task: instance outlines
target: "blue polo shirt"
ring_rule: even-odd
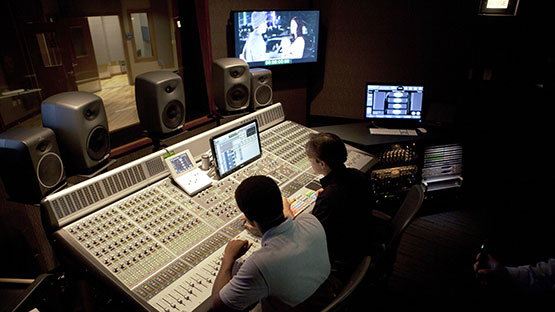
[[[267,231],[263,236],[261,242],[261,248],[248,257],[235,276],[220,290],[219,295],[221,299],[228,307],[238,310],[242,310],[260,301],[262,305],[263,311],[280,310],[285,306],[293,307],[309,298],[327,278],[330,272],[330,264],[327,249],[325,231],[317,218],[310,214],[301,214],[294,221],[289,217],[279,225]]]

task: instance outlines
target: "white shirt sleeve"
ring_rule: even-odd
[[[534,293],[536,292],[555,291],[555,257],[545,262],[540,262],[534,266],[529,265],[516,267],[507,267],[507,271],[522,291]]]

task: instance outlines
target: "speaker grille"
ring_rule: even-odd
[[[180,101],[176,100],[172,100],[164,107],[162,119],[164,124],[167,128],[174,129],[183,124],[185,112],[185,107]]]
[[[107,130],[102,126],[98,126],[91,131],[87,140],[87,153],[90,158],[97,161],[103,159],[108,152],[109,146],[110,146],[109,141],[109,134]]]
[[[261,85],[260,87],[255,90],[255,96],[256,102],[260,105],[266,105],[271,103],[272,97],[272,89],[267,85]]]
[[[50,188],[55,186],[62,180],[63,176],[63,167],[61,158],[56,154],[51,152],[42,156],[39,161],[37,165],[37,177],[39,182],[43,187]]]
[[[163,162],[160,158],[155,158],[146,162],[147,169],[150,175],[153,176],[166,170],[165,164],[164,160]]]
[[[242,84],[238,84],[229,89],[226,96],[227,98],[227,103],[233,108],[242,108],[245,104],[246,106],[249,96],[249,92],[248,88],[244,85]]]

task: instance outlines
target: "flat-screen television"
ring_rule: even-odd
[[[318,44],[320,20],[320,10],[277,10],[275,11],[232,11],[230,16],[231,26],[231,34],[230,39],[233,46],[233,57],[240,58],[247,62],[250,67],[268,66],[301,63],[310,63],[318,61]]]
[[[424,86],[420,85],[413,85],[389,83],[366,83],[365,106],[365,119],[399,121],[414,121],[421,122],[423,115],[423,96]]]
[[[211,151],[216,165],[215,170],[219,178],[223,178],[256,160],[261,157],[262,152],[257,121],[255,119],[247,123],[233,128],[210,138]]]

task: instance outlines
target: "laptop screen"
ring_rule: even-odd
[[[212,154],[216,164],[216,169],[217,173],[220,178],[224,177],[241,168],[261,157],[262,152],[261,147],[257,122],[255,118],[254,120],[245,124],[232,129],[211,138],[210,141]]]
[[[423,99],[423,86],[415,85],[383,84],[366,83],[365,119],[383,119],[406,120],[415,120],[419,121],[422,119]]]

